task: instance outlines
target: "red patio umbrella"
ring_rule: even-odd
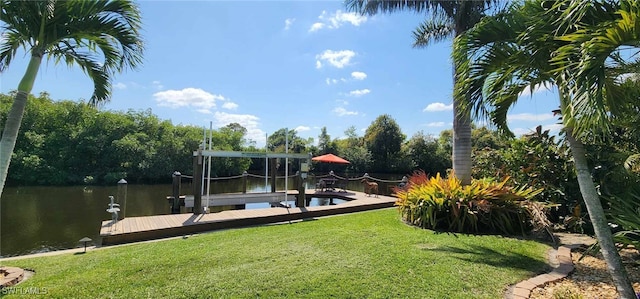
[[[314,157],[313,156],[312,161],[322,162],[331,163],[346,164],[350,164],[350,162],[338,156],[331,154],[326,154],[320,156]]]

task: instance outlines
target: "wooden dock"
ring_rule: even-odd
[[[219,206],[240,205],[255,203],[261,203],[265,202],[270,203],[278,203],[285,200],[285,191],[280,192],[266,193],[240,193],[222,194],[202,195],[202,207],[210,206],[211,207]],[[184,201],[184,206],[187,208],[194,208],[194,195],[186,195]],[[296,192],[294,193],[289,193],[289,197],[299,194]]]
[[[323,192],[307,193],[306,198],[334,198],[347,200],[347,202],[335,205],[307,207],[298,207],[285,208],[281,207],[260,209],[228,210],[216,213],[202,214],[176,214],[125,218],[115,223],[111,220],[102,222],[100,234],[102,245],[109,245],[164,238],[221,229],[242,227],[298,220],[391,207],[394,205],[396,198],[389,196],[367,196],[361,192],[347,190],[347,192]],[[297,194],[297,191],[291,191],[290,195]]]

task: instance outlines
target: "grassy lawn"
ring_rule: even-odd
[[[16,266],[36,270],[36,275],[18,286],[24,288],[47,288],[46,297],[67,298],[328,298],[501,298],[506,286],[545,270],[544,256],[549,246],[540,243],[496,236],[484,236],[441,234],[408,226],[402,223],[395,208],[288,224],[229,230],[193,236],[189,238],[139,244],[89,252],[83,255],[64,255],[3,262],[7,266]]]

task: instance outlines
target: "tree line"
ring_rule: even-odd
[[[157,183],[170,182],[173,171],[177,170],[190,173],[192,168],[192,152],[202,145],[203,129],[195,126],[174,125],[169,121],[160,119],[149,110],[120,112],[102,111],[84,102],[62,101],[53,101],[46,92],[37,96],[30,95],[26,107],[23,120],[10,167],[7,183],[13,185],[64,185],[87,184],[112,184],[123,178],[127,179],[130,183]],[[219,150],[241,150],[246,130],[237,124],[231,124],[213,132],[213,142]],[[239,174],[248,168],[250,161],[245,159],[213,159],[217,175]],[[0,122],[5,123],[8,110],[13,100],[13,95],[0,94]]]
[[[45,92],[37,96],[29,95],[21,129],[18,135],[7,182],[11,185],[51,185],[112,184],[123,178],[132,183],[168,183],[171,179],[171,174],[177,170],[190,175],[192,167],[192,152],[203,145],[203,128],[194,126],[174,125],[169,120],[161,120],[149,110],[118,112],[101,110],[84,102],[66,101],[55,101]],[[346,139],[331,139],[323,127],[316,146],[313,138],[303,139],[293,130],[289,131],[289,152],[320,154],[331,153],[340,155],[353,162],[344,169],[330,168],[335,165],[314,164],[314,171],[321,172],[332,170],[355,173],[374,172],[389,172],[406,173],[419,168],[434,172],[444,171],[450,164],[450,141],[419,133],[405,143],[405,136],[392,118],[384,114],[371,124],[364,136],[358,136],[354,126],[346,130]],[[207,139],[211,132],[214,150],[265,151],[256,147],[252,141],[246,139],[246,129],[236,122],[206,133]],[[212,158],[212,176],[238,175],[245,171],[264,172],[264,159]],[[286,129],[280,129],[269,136],[267,142],[268,151],[284,153]],[[0,94],[0,121],[5,122],[14,94]],[[292,171],[296,170],[297,164],[291,163]],[[280,169],[285,169],[282,160]]]
[[[169,120],[161,120],[149,110],[118,112],[101,110],[83,102],[69,101],[54,101],[46,92],[29,98],[12,163],[8,182],[13,185],[47,185],[112,184],[123,178],[133,183],[169,183],[174,170],[189,174],[192,170],[192,152],[203,145],[203,127],[174,125]],[[358,135],[356,128],[352,126],[345,130],[343,138],[331,138],[324,126],[317,138],[301,138],[294,129],[288,131],[289,152],[310,153],[315,156],[328,153],[336,154],[350,161],[348,165],[313,163],[312,170],[317,173],[335,172],[350,175],[361,175],[365,173],[387,173],[408,174],[416,170],[422,170],[431,175],[446,173],[451,167],[452,143],[452,130],[444,130],[437,137],[420,131],[408,138],[390,115],[381,115],[369,125],[363,136]],[[539,131],[517,138],[511,138],[485,127],[472,129],[473,169],[474,177],[499,176],[510,175],[523,183],[532,182],[554,189],[555,198],[565,197],[578,187],[559,186],[562,182],[572,181],[567,146],[564,138]],[[635,167],[631,158],[638,150],[636,143],[638,131],[627,123],[621,123],[609,140],[594,140],[588,144],[589,159],[597,168],[593,173],[606,190],[619,191],[624,190],[625,173],[624,166]],[[213,150],[263,152],[265,148],[257,148],[254,142],[247,139],[245,128],[235,123],[211,131]],[[264,174],[264,159],[216,158],[212,160],[212,176],[228,176],[240,174],[244,171]],[[269,152],[285,152],[287,130],[282,128],[268,136],[266,145]],[[5,120],[13,95],[0,94],[0,122]],[[297,163],[290,161],[290,171],[297,171]],[[546,169],[550,172],[542,175],[536,168]],[[284,161],[279,161],[279,170],[284,171]],[[558,175],[561,171],[564,175],[561,180]]]

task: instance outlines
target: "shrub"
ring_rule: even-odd
[[[557,209],[552,209],[549,214],[552,221],[570,223],[572,231],[582,231],[584,222],[578,221],[585,218],[575,217],[575,207],[580,206],[582,202],[570,155],[565,142],[556,140],[556,136],[538,126],[534,131],[519,138],[511,140],[507,146],[500,148],[491,148],[474,151],[473,177],[498,177],[509,176],[514,185],[525,185],[544,190],[536,197],[537,201],[557,205]]]
[[[543,212],[543,204],[530,200],[542,190],[524,187],[516,188],[508,185],[509,178],[499,181],[489,179],[473,180],[469,186],[462,186],[459,180],[451,173],[446,179],[438,174],[434,177],[428,177],[424,171],[418,171],[409,177],[409,182],[404,188],[396,190],[398,198],[396,204],[404,221],[423,228],[465,233],[500,233],[504,234],[525,233],[536,227],[545,226],[549,224]]]
[[[610,202],[610,209],[606,212],[608,212],[609,219],[619,226],[617,231],[614,235],[614,241],[625,246],[632,246],[636,248],[640,248],[640,187],[634,186],[629,189],[626,193],[618,196],[612,196],[606,199]]]

